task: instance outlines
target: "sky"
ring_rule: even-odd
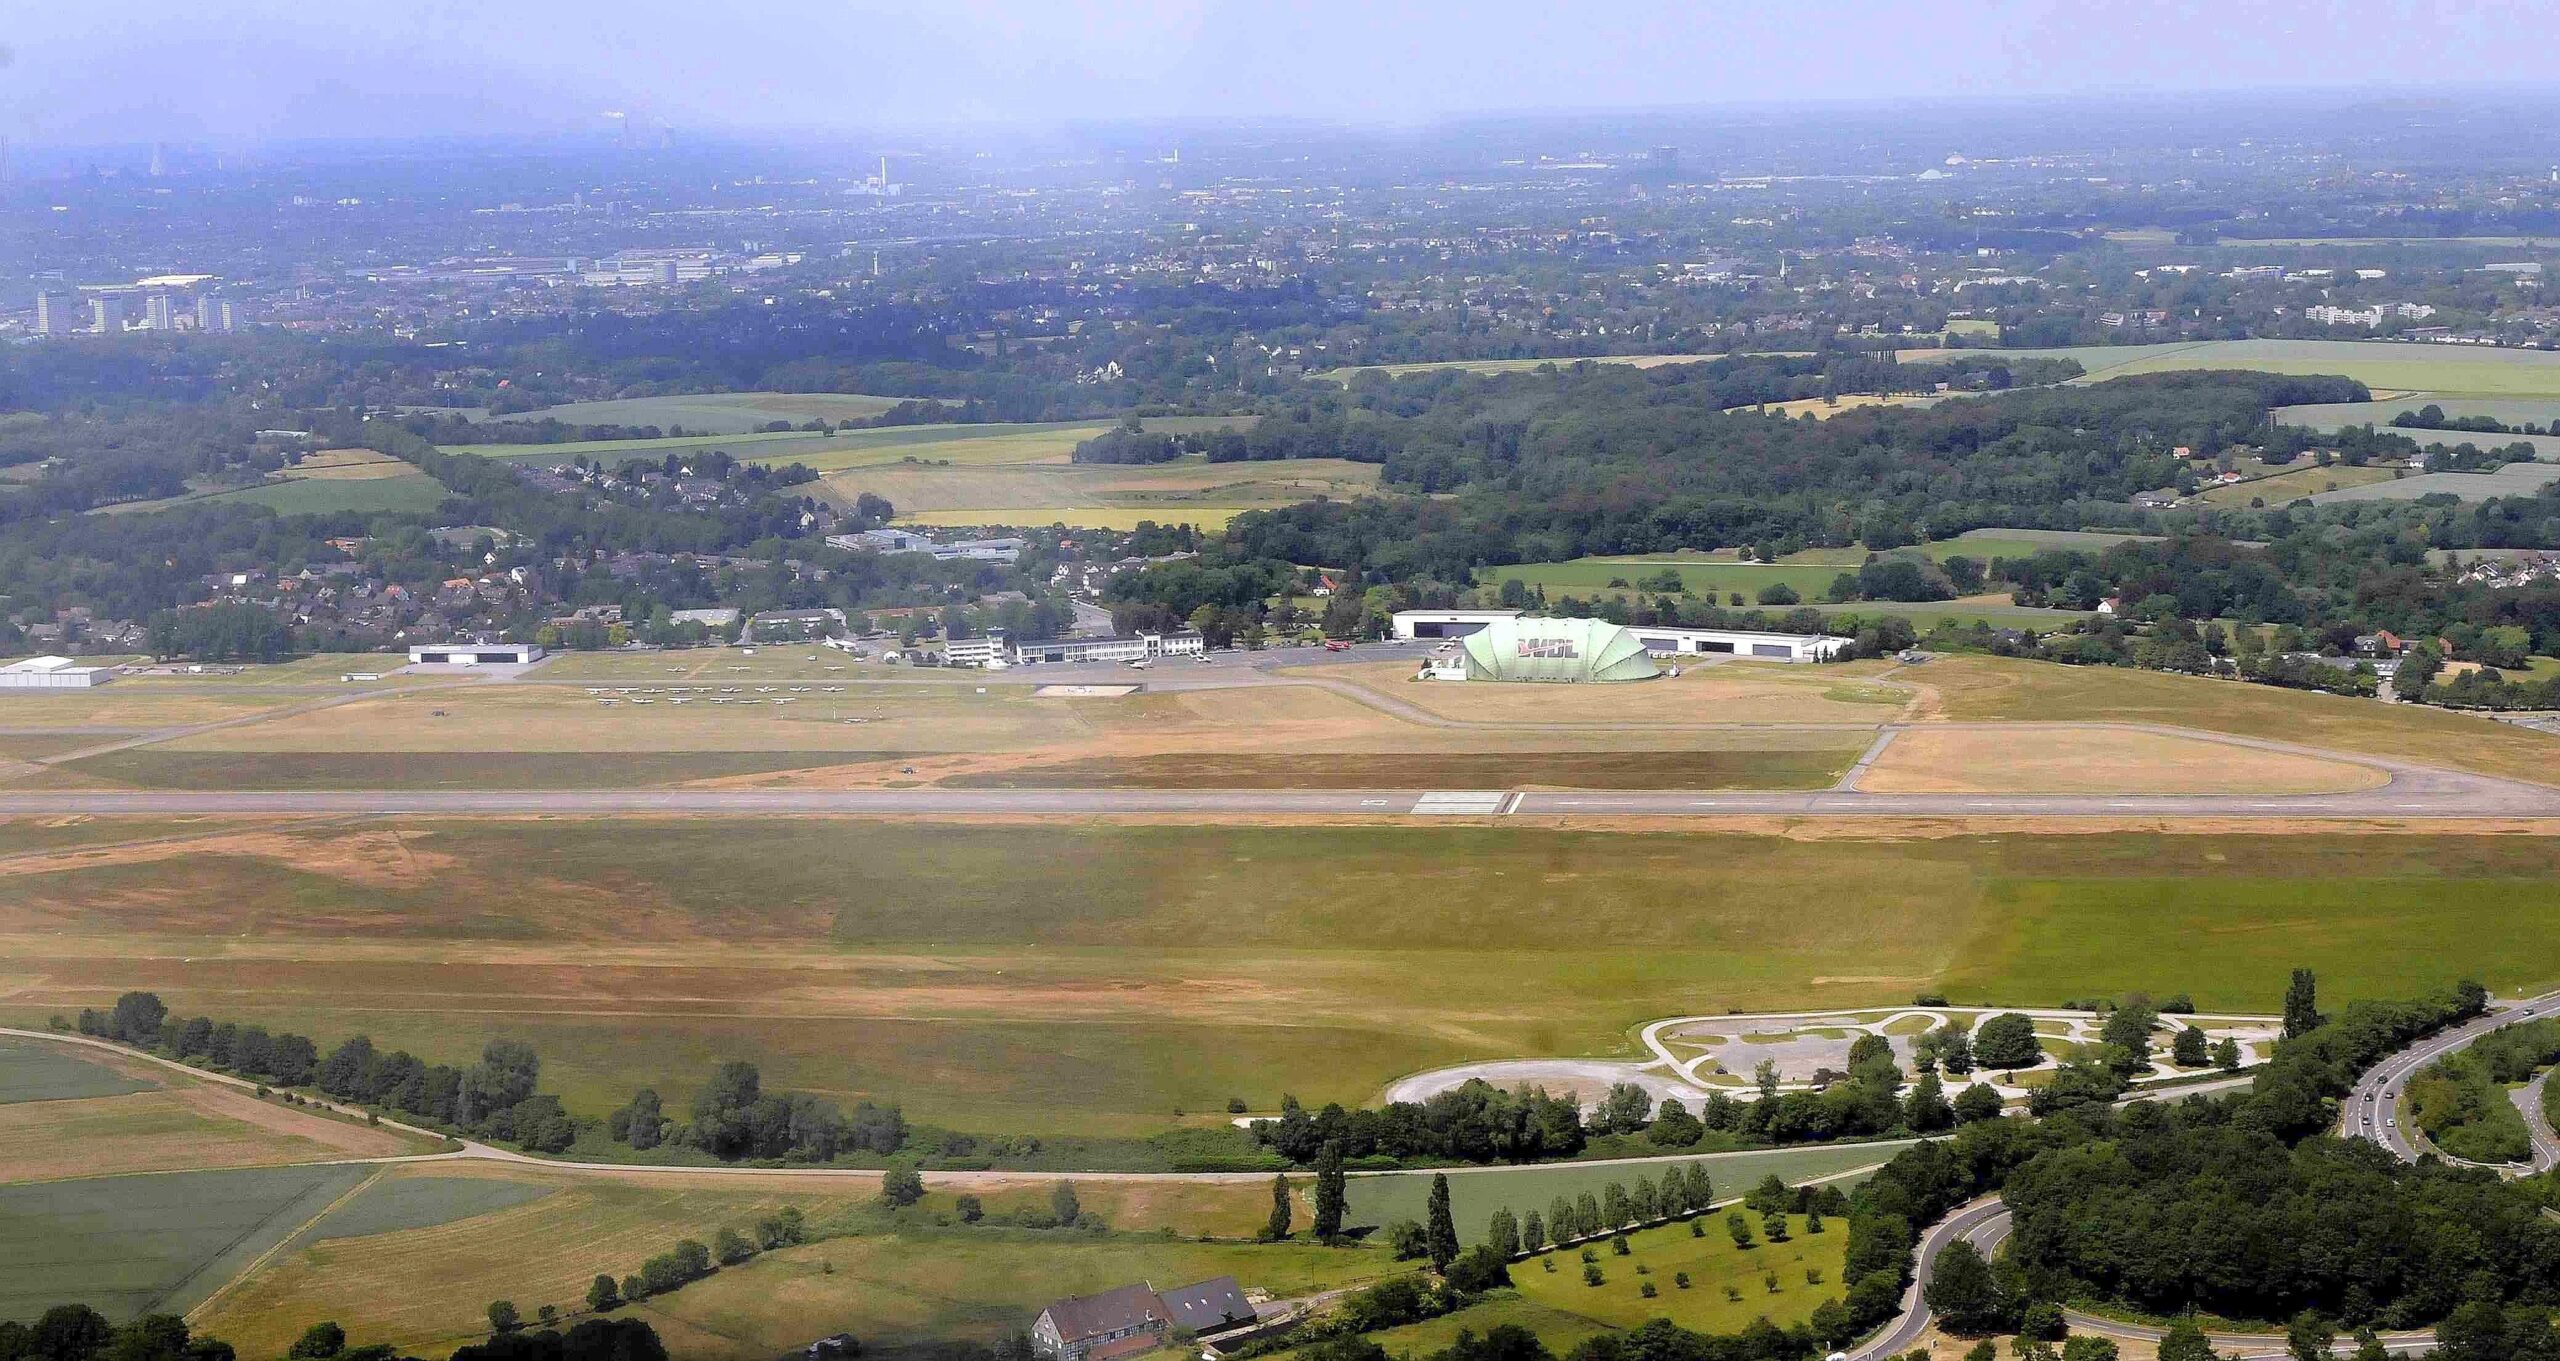
[[[606,127],[609,110],[680,129],[857,131],[1203,118],[1308,119],[1347,125],[1412,125],[1464,114],[1805,101],[2189,92],[2311,86],[2405,94],[2435,86],[2560,88],[2560,5],[2544,0],[1926,0],[1694,0],[1632,5],[1533,0],[763,0],[723,5],[694,0],[20,0],[0,5],[0,135],[51,145],[562,132]]]

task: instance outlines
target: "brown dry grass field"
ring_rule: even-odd
[[[1918,728],[1901,731],[1857,782],[1859,790],[1882,793],[2082,793],[2309,794],[2373,788],[2387,782],[2387,772],[2365,765],[2233,746],[2204,739],[2093,728],[2017,731],[1971,727],[1940,730]]]
[[[683,1236],[708,1242],[721,1226],[743,1227],[786,1204],[818,1223],[862,1208],[877,1190],[871,1178],[809,1179],[720,1176],[594,1176],[458,1163],[392,1170],[385,1180],[468,1177],[546,1188],[551,1194],[497,1211],[428,1227],[295,1243],[219,1300],[202,1325],[250,1355],[278,1355],[310,1321],[336,1317],[352,1334],[422,1352],[447,1350],[485,1328],[484,1304],[490,1299],[511,1298],[527,1315],[544,1302],[578,1312],[589,1280],[600,1270],[624,1276]],[[1263,1185],[1079,1181],[1079,1200],[1119,1232],[1247,1239],[1260,1227],[1270,1196]],[[721,1307],[712,1297],[729,1293],[704,1283],[647,1306],[652,1321],[677,1320],[669,1339],[692,1338],[679,1352],[687,1358],[735,1354],[725,1327],[705,1337],[695,1316]],[[1055,1178],[1026,1178],[1019,1187],[972,1187],[992,1216],[1045,1204]],[[858,1264],[881,1256],[881,1243],[838,1238],[801,1251],[840,1263],[852,1288]],[[956,1193],[936,1187],[913,1214],[927,1222],[951,1215]],[[1061,1262],[1087,1239],[1048,1235],[1057,1246],[1030,1259]],[[855,1325],[865,1301],[837,1298],[833,1308],[856,1311],[844,1322],[816,1328],[809,1336]],[[1040,1243],[1044,1237],[988,1229],[983,1236]],[[766,1273],[737,1270],[729,1285],[744,1288]],[[755,1354],[768,1355],[789,1345],[785,1339]]]
[[[388,693],[71,762],[52,778],[159,787],[530,787],[689,782],[840,787],[1082,783],[1172,785],[1427,786],[1452,782],[1574,786],[1810,787],[1829,783],[1868,740],[1857,727],[1835,732],[1697,728],[1668,732],[1637,723],[1585,731],[1457,729],[1413,722],[1386,709],[1408,696],[1366,685],[1355,695],[1295,683],[1098,698],[1037,698],[1030,683],[904,684],[845,679],[764,694],[744,679],[710,674],[665,683],[737,687],[725,705],[698,691],[681,705],[669,694],[599,697],[576,685],[499,685]],[[1739,669],[1731,677],[1684,676],[1653,697],[1623,690],[1615,699],[1644,713],[1773,712],[1793,700],[1823,719],[1863,712],[1870,722],[1904,695],[1850,680],[1823,685]],[[1438,698],[1431,707],[1508,723],[1524,696]],[[1607,714],[1610,705],[1586,700],[1576,713]],[[1840,704],[1844,692],[1873,703]]]
[[[305,1031],[326,1045],[356,1030],[439,1061],[464,1062],[491,1038],[529,1039],[542,1055],[545,1088],[598,1117],[650,1084],[679,1106],[720,1060],[750,1057],[776,1087],[903,1102],[911,1117],[977,1132],[1130,1135],[1213,1122],[1227,1098],[1364,1101],[1397,1076],[1458,1061],[1629,1052],[1632,1025],[1701,1009],[1888,1004],[1927,986],[2018,1005],[2129,989],[2191,990],[2206,1007],[2264,1006],[2293,963],[2315,966],[2340,995],[2390,995],[2472,973],[2501,988],[2560,977],[2560,869],[2547,836],[2298,826],[2286,837],[2095,827],[2045,835],[1955,821],[1792,834],[1782,826],[1618,833],[1537,826],[1276,826],[776,818],[382,821],[210,829],[180,856],[164,841],[90,852],[35,848],[0,864],[0,1019],[30,1025],[148,987],[177,1009]]]
[[[417,471],[410,463],[370,449],[343,448],[315,451],[292,466],[287,475],[295,478],[327,480],[374,480],[412,476]]]
[[[876,1188],[868,1181],[729,1184],[736,1179],[647,1184],[439,1164],[430,1168],[394,1170],[389,1176],[496,1176],[511,1180],[549,1181],[560,1187],[553,1194],[501,1211],[423,1228],[296,1244],[218,1299],[197,1325],[251,1356],[277,1356],[312,1322],[335,1318],[354,1336],[437,1354],[486,1330],[484,1306],[497,1298],[516,1300],[528,1315],[542,1302],[580,1309],[588,1283],[599,1270],[624,1275],[686,1236],[708,1241],[721,1225],[744,1228],[787,1203],[816,1218],[868,1198]]]
[[[1517,685],[1414,682],[1417,661],[1297,669],[1296,675],[1354,683],[1448,719],[1507,723],[1614,722],[1636,725],[1663,723],[1715,724],[1810,723],[1875,726],[1900,719],[1912,697],[1907,690],[1880,685],[1836,669],[1740,663],[1690,667],[1679,676],[1620,686]]]
[[[2116,668],[2071,667],[1988,657],[1950,657],[1902,672],[1895,678],[1925,689],[1930,713],[1947,719],[1985,721],[2118,720],[2172,725],[2432,764],[2543,784],[2560,782],[2560,738],[2475,715],[2219,680]]]
[[[70,1053],[159,1086],[123,1095],[0,1103],[0,1184],[129,1173],[275,1165],[359,1157],[395,1156],[427,1151],[420,1140],[283,1105],[225,1085],[192,1079],[174,1070],[83,1047]]]

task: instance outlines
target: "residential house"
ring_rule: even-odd
[[[1051,1361],[1108,1361],[1149,1351],[1164,1344],[1176,1330],[1197,1336],[1253,1322],[1257,1313],[1233,1277],[1221,1277],[1160,1292],[1142,1282],[1091,1296],[1071,1297],[1051,1304],[1041,1312],[1030,1331],[1034,1350]]]

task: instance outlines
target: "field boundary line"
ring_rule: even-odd
[[[212,1289],[212,1293],[195,1302],[195,1306],[184,1315],[188,1323],[196,1323],[201,1318],[205,1318],[205,1312],[223,1297],[257,1271],[274,1259],[277,1254],[297,1242],[330,1215],[330,1210],[334,1210],[370,1190],[385,1172],[389,1172],[389,1167],[376,1167],[373,1172],[341,1192],[320,1209],[320,1212],[294,1226],[291,1233],[276,1239],[266,1250],[248,1260],[248,1266],[241,1266],[228,1281]],[[261,1220],[247,1233],[241,1233],[241,1238],[248,1238],[248,1233],[253,1233],[266,1226],[269,1220]],[[181,1288],[188,1282],[177,1282]],[[177,1292],[177,1287],[172,1287],[169,1292]],[[161,1300],[166,1300],[166,1294],[161,1294]],[[217,1256],[211,1261],[220,1261]]]

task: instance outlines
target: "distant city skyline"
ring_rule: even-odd
[[[708,12],[679,0],[450,0],[312,7],[293,0],[131,0],[112,6],[43,6],[14,17],[0,74],[0,135],[41,144],[529,133],[600,129],[624,114],[649,127],[816,130],[1196,118],[1282,118],[1393,125],[1488,113],[1900,98],[2175,94],[2281,87],[2363,90],[2392,99],[2450,87],[2555,88],[2547,54],[2560,36],[2560,13],[2543,4],[2386,1],[2230,6],[2191,0],[1960,0],[1928,6],[1859,0],[1823,7],[1680,7],[1634,12],[1498,0],[1382,5],[1326,0],[1284,5],[1158,0],[1109,5],[1002,0],[765,5]]]

